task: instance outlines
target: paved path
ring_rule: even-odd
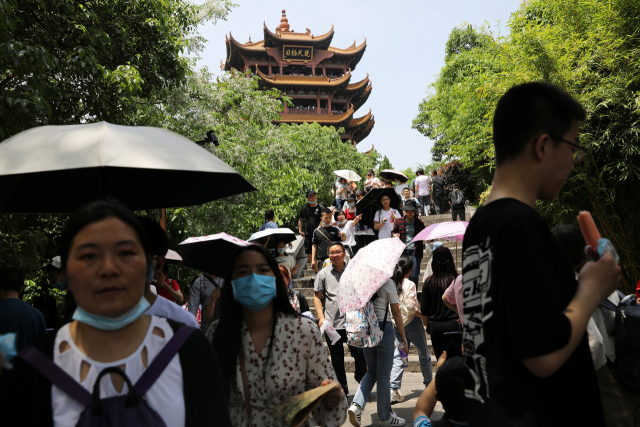
[[[412,416],[415,405],[424,388],[422,381],[422,375],[419,373],[404,372],[401,392],[405,397],[404,402],[393,404],[392,407],[395,413],[406,421],[406,426],[412,426]],[[376,387],[374,387],[362,417],[362,427],[378,426],[378,419],[376,399]],[[353,373],[347,373],[349,388],[349,400],[351,401],[357,389],[359,383],[355,382]],[[442,405],[438,402],[432,418],[439,419],[443,413]],[[346,423],[342,426],[351,426],[348,417]]]

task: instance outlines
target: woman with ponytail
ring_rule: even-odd
[[[423,377],[423,383],[426,389],[432,379],[432,373],[431,358],[429,352],[425,333],[422,323],[422,318],[426,318],[420,313],[420,306],[417,297],[416,284],[409,279],[412,273],[413,265],[413,257],[409,255],[402,255],[398,261],[398,265],[401,269],[402,278],[401,285],[398,290],[399,301],[399,305],[402,316],[402,322],[409,345],[412,343],[416,346],[419,356],[420,367]],[[391,376],[391,403],[401,402],[405,399],[400,392],[404,368],[398,347],[394,354],[394,361]],[[399,329],[394,321],[396,340],[400,339]]]
[[[381,342],[376,346],[363,349],[367,365],[367,372],[360,382],[351,406],[348,411],[349,421],[355,426],[361,426],[361,416],[373,387],[377,382],[377,408],[380,426],[392,425],[396,426],[405,425],[405,420],[396,416],[391,410],[390,391],[390,374],[393,363],[395,344],[395,338],[394,329],[389,318],[389,310],[398,327],[400,346],[404,351],[408,350],[402,318],[398,302],[398,289],[402,289],[403,275],[402,269],[397,265],[394,276],[385,282],[372,298],[373,305],[380,328],[384,334]]]
[[[457,273],[454,261],[450,250],[446,247],[439,247],[433,251],[432,260],[433,275],[429,276],[423,285],[420,311],[423,316],[423,323],[427,330],[430,334],[433,347],[436,358],[439,358],[444,349],[443,334],[447,332],[459,332],[458,314],[445,305],[442,299],[444,293],[449,285],[456,279]]]

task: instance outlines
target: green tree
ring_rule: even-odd
[[[382,170],[393,169],[393,167],[386,155],[378,165],[376,169],[376,176],[379,176],[379,174]]]
[[[160,126],[182,134],[193,140],[201,140],[208,130],[213,130],[220,141],[219,148],[209,144],[205,147],[230,165],[259,190],[199,206],[168,210],[168,231],[173,245],[187,237],[224,232],[246,239],[257,230],[264,220],[264,210],[274,209],[277,223],[297,231],[297,219],[301,206],[306,203],[305,191],[310,188],[316,189],[320,202],[331,204],[331,185],[334,179],[333,170],[350,169],[365,177],[367,170],[375,167],[379,159],[377,153],[359,153],[356,148],[342,142],[337,129],[313,124],[275,126],[272,122],[283,108],[283,102],[289,102],[278,90],[266,91],[259,90],[257,77],[249,78],[240,73],[227,73],[217,78],[213,77],[205,68],[189,76],[185,85],[167,92],[164,103],[139,105],[135,121],[137,125]]]
[[[583,104],[587,112],[587,119],[582,128],[580,138],[587,151],[585,158],[570,176],[559,198],[552,202],[538,204],[538,209],[550,225],[562,223],[575,223],[578,210],[591,210],[603,235],[611,238],[619,252],[628,292],[640,277],[640,252],[636,242],[640,236],[640,202],[634,194],[640,179],[640,148],[639,134],[640,104],[637,100],[640,87],[640,31],[640,3],[630,0],[570,2],[560,0],[528,1],[509,21],[510,36],[495,36],[486,28],[467,27],[454,30],[448,44],[445,64],[426,99],[421,103],[419,114],[414,121],[414,127],[435,141],[433,159],[457,160],[479,180],[490,183],[494,164],[494,153],[491,141],[492,116],[497,100],[510,86],[527,81],[544,80],[564,88]]]
[[[186,0],[160,0],[138,1],[114,0],[92,0],[81,2],[70,0],[0,0],[0,7],[0,134],[0,138],[5,138],[31,127],[46,124],[75,124],[84,122],[105,120],[126,125],[136,102],[131,97],[139,97],[181,84],[185,81],[194,60],[187,54],[196,54],[202,50],[203,39],[197,33],[198,25],[211,20],[224,19],[233,5],[227,0],[210,1],[199,7]]]

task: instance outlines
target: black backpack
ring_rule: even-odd
[[[452,208],[464,208],[465,206],[465,198],[463,194],[460,190],[454,190],[451,194],[451,200]]]
[[[636,302],[637,299],[635,295],[626,296],[619,291],[618,292],[621,302],[616,306],[607,299],[603,300],[600,304],[602,307],[615,312],[615,346],[616,358],[613,364],[613,371],[616,379],[631,391],[636,393],[640,393],[640,306]]]

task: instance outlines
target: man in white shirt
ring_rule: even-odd
[[[423,214],[428,216],[430,209],[430,204],[431,200],[430,195],[430,190],[429,190],[431,181],[430,177],[425,174],[423,169],[419,169],[417,172],[418,177],[416,179],[415,190],[415,194],[419,201],[421,205]]]

